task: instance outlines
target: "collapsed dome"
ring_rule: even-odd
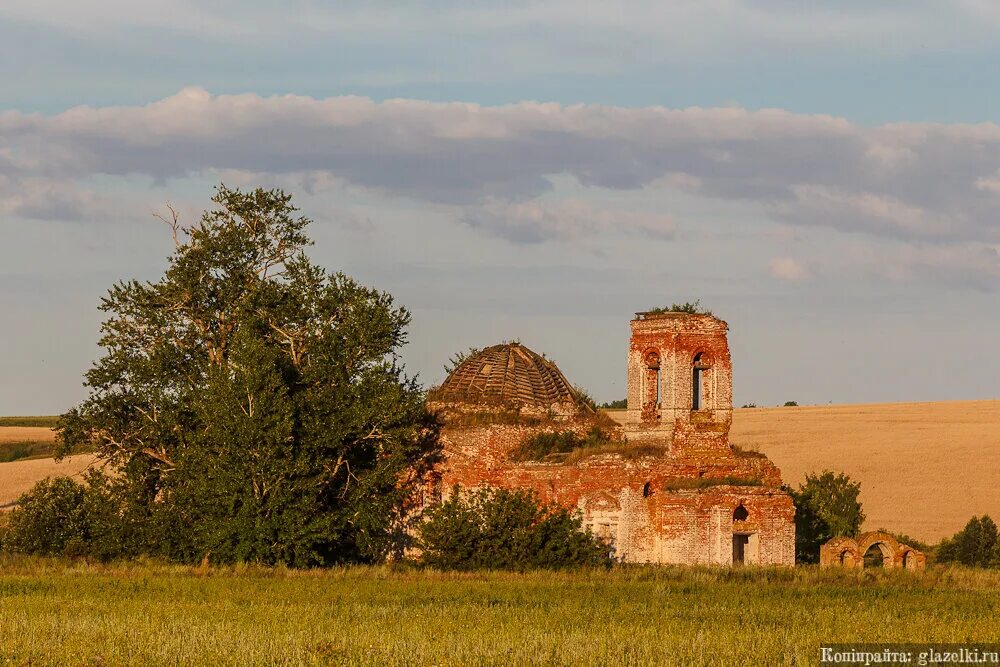
[[[491,346],[465,359],[446,379],[436,393],[436,399],[444,401],[483,404],[513,404],[547,409],[559,405],[576,406],[579,397],[555,363],[541,356],[519,343],[514,342]]]

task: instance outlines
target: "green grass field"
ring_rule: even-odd
[[[315,664],[442,665],[515,664],[746,665],[815,664],[820,642],[841,641],[1000,642],[1000,572],[936,569],[917,574],[887,571],[843,572],[815,569],[745,569],[621,568],[610,572],[446,574],[402,568],[354,568],[308,571],[246,567],[201,569],[146,563],[105,565],[0,556],[0,662],[7,664],[131,664]]]

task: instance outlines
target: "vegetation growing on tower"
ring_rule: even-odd
[[[669,306],[661,306],[652,308],[645,311],[648,314],[681,313],[696,315],[697,314],[713,316],[713,312],[702,306],[700,300],[696,300],[692,302],[674,303]]]

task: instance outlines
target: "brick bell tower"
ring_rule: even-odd
[[[630,441],[669,442],[671,455],[683,456],[687,453],[716,451],[729,454],[728,434],[732,419],[732,367],[727,338],[728,324],[712,315],[675,312],[639,312],[631,322],[631,337],[628,358],[628,388],[625,432]]]

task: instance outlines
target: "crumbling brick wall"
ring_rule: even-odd
[[[732,418],[732,365],[727,338],[728,324],[712,316],[677,313],[640,313],[631,323],[631,336],[628,355],[628,382],[626,428],[631,439],[667,439],[680,449],[724,450],[728,446],[727,437]],[[696,375],[701,377],[696,387]]]
[[[442,473],[442,490],[446,496],[455,485],[462,487],[498,486],[532,490],[543,501],[581,510],[587,528],[614,541],[616,556],[629,562],[727,564],[733,563],[733,531],[756,535],[757,552],[748,555],[746,563],[790,564],[794,562],[794,507],[789,496],[778,489],[781,474],[767,459],[734,455],[729,457],[677,458],[669,456],[630,458],[620,454],[598,454],[573,464],[537,462],[510,462],[504,454],[517,447],[523,439],[537,432],[537,428],[495,425],[479,429],[444,430],[447,460]],[[749,515],[744,521],[734,521],[734,511],[742,505]],[[684,488],[687,480],[694,488]]]
[[[582,435],[594,425],[594,415],[559,416],[555,422],[491,423],[471,427],[462,410],[478,410],[477,406],[436,405],[446,417],[442,434],[446,460],[441,469],[441,493],[448,494],[453,487],[499,486],[533,490],[541,500],[581,510],[586,527],[613,542],[617,558],[631,562],[732,565],[736,559],[746,563],[794,565],[794,506],[789,495],[782,490],[780,472],[764,455],[734,451],[727,439],[732,417],[732,367],[724,322],[712,316],[675,313],[641,314],[633,319],[628,358],[628,411],[619,451],[582,455],[574,462],[513,462],[509,454],[527,439],[543,431],[572,430]]]
[[[900,543],[891,535],[883,531],[874,531],[860,534],[857,538],[847,537],[834,537],[820,547],[820,567],[864,568],[865,555],[872,547],[879,549],[882,556],[882,567],[890,568],[921,569],[926,566],[926,556],[920,551],[908,545]]]

